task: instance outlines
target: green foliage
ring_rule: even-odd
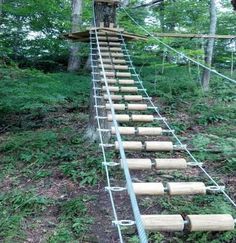
[[[87,197],[78,197],[65,202],[60,204],[60,215],[61,215],[59,219],[60,223],[57,230],[50,236],[48,241],[53,243],[54,242],[64,242],[68,240],[71,242],[75,239],[74,237],[78,238],[83,239],[83,235],[89,230],[89,225],[93,222],[92,218],[88,216],[87,211],[86,202],[93,200],[93,197],[89,196],[85,196]]]
[[[38,114],[46,112],[49,108],[52,109],[52,106],[57,106],[61,104],[72,103],[78,107],[87,104],[89,93],[89,84],[90,82],[88,76],[82,75],[79,76],[74,74],[64,73],[45,74],[39,71],[31,70],[10,69],[4,68],[6,69],[0,69],[0,75],[2,78],[0,85],[0,94],[2,98],[0,102],[0,113],[25,112],[29,111]]]
[[[26,218],[26,217],[39,215],[42,211],[46,210],[46,208],[52,204],[52,201],[43,196],[38,195],[33,191],[29,191],[16,190],[9,192],[1,192],[0,197],[0,215],[1,219],[0,226],[0,238],[4,238],[6,240],[10,242],[14,239],[24,239],[24,232],[22,226],[22,224]]]

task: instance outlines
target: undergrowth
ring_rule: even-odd
[[[24,242],[32,238],[54,243],[59,242],[86,242],[90,233],[90,227],[94,222],[93,215],[90,214],[89,205],[91,201],[96,200],[96,196],[84,194],[83,190],[98,185],[105,180],[101,166],[102,157],[98,152],[97,144],[91,144],[82,136],[88,120],[88,103],[90,76],[85,73],[74,74],[62,73],[56,73],[46,74],[39,71],[26,69],[0,68],[1,81],[0,86],[0,112],[1,116],[0,173],[1,190],[0,197],[0,242]],[[194,154],[199,160],[204,162],[212,174],[223,181],[232,177],[236,168],[235,151],[235,130],[234,123],[236,111],[235,94],[235,87],[223,81],[214,77],[211,82],[211,90],[205,94],[200,87],[197,69],[191,68],[191,75],[185,66],[168,65],[162,75],[160,61],[153,59],[142,67],[142,60],[135,60],[148,92],[153,98],[155,103],[160,105],[161,113],[168,118],[179,137],[191,147],[195,149]],[[210,196],[187,198],[180,197],[174,198],[163,198],[141,201],[141,206],[150,207],[157,204],[163,209],[162,213],[232,213],[232,209],[221,195]],[[235,232],[225,233],[179,233],[171,235],[172,242],[232,242],[235,238]],[[149,234],[150,242],[164,242],[167,236],[163,233]],[[179,172],[172,175],[177,179],[187,179]],[[138,242],[137,237],[130,237],[129,242]],[[114,154],[110,153],[111,159]],[[157,74],[156,78],[153,73]]]

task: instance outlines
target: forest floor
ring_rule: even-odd
[[[110,222],[113,220],[111,207],[107,192],[103,189],[106,185],[105,174],[101,165],[102,158],[98,145],[88,141],[84,136],[88,120],[88,106],[90,75],[85,73],[75,74],[59,73],[45,74],[35,70],[22,70],[14,68],[0,68],[0,93],[1,97],[0,106],[0,180],[1,184],[0,201],[0,242],[118,242],[116,231]],[[194,148],[194,154],[199,160],[204,162],[206,168],[220,184],[225,185],[230,196],[235,200],[236,196],[236,156],[235,152],[236,136],[235,122],[236,112],[235,87],[220,80],[213,79],[211,92],[204,94],[198,84],[189,78],[187,71],[183,67],[171,68],[163,75],[159,75],[157,84],[153,80],[154,67],[150,65],[143,68],[141,74],[145,79],[145,85],[164,116],[168,119],[178,135],[190,148]],[[141,211],[147,213],[157,211],[186,214],[191,213],[234,213],[233,209],[221,194],[191,197],[161,198],[144,197],[139,200]],[[235,231],[223,233],[180,233],[166,234],[158,233],[149,235],[150,242],[234,242],[236,235]],[[134,179],[149,176],[149,180],[199,180],[210,183],[199,170],[191,168],[184,173],[177,172],[165,173],[153,171],[149,174],[137,172],[132,175]],[[115,197],[119,214],[126,219],[130,214],[130,210],[128,197],[122,193]],[[124,233],[127,242],[138,242],[134,229],[129,230],[125,229]],[[118,186],[123,177],[121,171],[113,171],[112,174],[115,178]]]

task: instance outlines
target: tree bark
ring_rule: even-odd
[[[211,35],[215,35],[216,33],[217,16],[216,13],[216,4],[215,0],[210,0],[210,5],[209,9],[210,15],[210,23],[209,34]],[[207,42],[205,49],[205,64],[209,67],[211,67],[212,63],[213,52],[214,48],[214,43],[215,39],[213,38],[209,38],[209,39]],[[205,69],[204,68],[201,81],[203,88],[204,91],[208,91],[209,89],[209,84],[211,73],[209,70]]]
[[[72,0],[72,34],[73,32],[77,32],[81,29],[80,28],[82,21],[82,0]],[[79,52],[80,48],[78,43],[74,42],[74,44],[72,41],[70,48],[70,53],[67,70],[71,72],[77,71],[80,67],[81,65],[81,61],[79,56]]]

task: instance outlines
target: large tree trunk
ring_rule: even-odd
[[[82,21],[82,0],[72,0],[72,34],[73,32],[77,32],[81,29],[80,28]],[[70,50],[70,54],[68,64],[68,71],[72,72],[76,71],[80,68],[81,62],[79,55],[79,49],[80,51],[79,44],[75,42],[73,43],[71,43]]]
[[[210,0],[210,9],[209,7],[210,15],[210,27],[209,34],[211,35],[215,35],[216,33],[217,16],[216,15],[216,4],[215,0]],[[211,67],[212,63],[213,52],[214,48],[214,38],[209,38],[209,40],[207,42],[205,50],[205,64],[209,67]],[[208,70],[204,69],[202,76],[202,80],[201,81],[203,88],[204,91],[208,91],[209,89],[209,84],[211,72]]]

